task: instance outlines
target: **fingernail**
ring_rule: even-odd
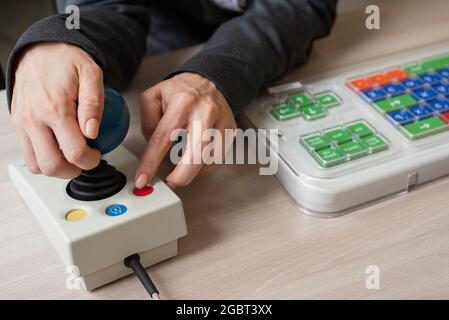
[[[88,136],[88,137],[93,139],[97,137],[99,128],[99,122],[97,119],[91,118],[93,119],[89,119],[86,124],[86,133]]]
[[[147,185],[148,180],[148,176],[145,174],[143,173],[139,175],[136,181],[136,187],[140,189],[141,188],[142,188]]]

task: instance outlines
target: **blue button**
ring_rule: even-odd
[[[436,75],[438,74],[431,73],[427,73],[419,76],[424,82],[429,83],[434,83],[441,80],[440,76]]]
[[[409,112],[404,110],[398,110],[396,111],[395,111],[388,113],[388,115],[393,122],[397,124],[401,124],[402,125],[413,121],[414,120],[414,116]]]
[[[403,86],[396,84],[388,84],[390,85],[385,85],[383,88],[383,90],[392,95],[397,95],[403,93],[405,90]]]
[[[433,99],[428,101],[427,100],[428,105],[435,110],[441,111],[441,112],[449,110],[449,101],[444,99]]]
[[[449,69],[447,68],[442,68],[444,69],[440,69],[436,72],[442,77],[445,78],[449,78]]]
[[[402,83],[405,87],[411,89],[415,89],[424,85],[424,84],[421,80],[417,79],[406,79],[408,80],[404,80]]]
[[[115,205],[111,205],[106,208],[105,213],[109,216],[118,216],[123,214],[127,212],[127,208],[125,205],[119,204],[113,204]]]
[[[418,88],[420,89],[413,90],[413,92],[418,99],[422,99],[427,100],[435,98],[437,96],[437,92],[436,92],[433,90],[425,88]]]
[[[376,89],[371,89],[369,90],[363,91],[363,95],[367,98],[372,101],[375,101],[383,99],[386,97],[386,93],[384,91]]]
[[[433,108],[432,110],[429,106],[423,105],[416,105],[414,106],[409,108],[409,111],[413,113],[415,115],[420,118],[423,118],[428,117],[433,115]]]
[[[440,93],[444,94],[448,94],[449,92],[449,84],[440,83],[436,83],[432,85],[433,88]]]

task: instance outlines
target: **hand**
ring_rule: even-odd
[[[63,178],[73,178],[80,174],[81,169],[91,169],[97,166],[100,160],[100,151],[90,148],[86,143],[86,138],[96,138],[103,109],[104,93],[102,71],[90,56],[80,48],[63,43],[39,43],[26,49],[19,60],[17,65],[11,106],[12,120],[20,139],[21,147],[27,166],[32,173],[42,173],[48,176],[53,176]]]
[[[171,188],[189,185],[196,175],[209,173],[216,165],[211,164],[205,165],[203,160],[200,164],[192,161],[196,149],[203,153],[205,145],[210,144],[210,141],[201,141],[201,135],[192,135],[193,123],[198,120],[201,125],[201,134],[207,129],[214,128],[219,130],[221,139],[217,145],[222,146],[221,154],[223,159],[227,151],[232,144],[224,141],[225,129],[236,129],[236,124],[230,107],[223,95],[216,87],[214,83],[198,74],[190,73],[183,73],[158,84],[143,92],[140,105],[141,111],[141,126],[142,132],[148,143],[136,171],[135,180],[136,187],[141,188],[149,183],[172,144],[171,137],[173,132],[182,129],[187,130],[188,134],[186,149],[181,160],[173,171],[167,176],[166,181]]]

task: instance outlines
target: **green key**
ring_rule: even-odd
[[[352,140],[352,136],[346,131],[342,129],[334,129],[334,130],[326,132],[325,135],[328,139],[333,140],[338,144],[341,144],[346,142]]]
[[[290,95],[290,100],[292,104],[297,104],[300,106],[304,106],[310,104],[314,103],[313,102],[312,98],[307,94],[305,93],[299,93],[291,96]]]
[[[362,157],[368,153],[368,148],[363,144],[359,142],[355,141],[350,141],[340,145],[341,150],[348,156],[350,160]]]
[[[331,167],[341,163],[345,161],[345,155],[339,149],[335,148],[327,147],[329,148],[322,149],[316,152],[314,157],[318,161],[321,166],[326,167]]]
[[[372,130],[365,124],[362,122],[356,122],[358,123],[354,123],[347,126],[346,129],[354,135],[357,135],[358,137],[362,137],[366,136],[371,135],[373,134]]]
[[[301,112],[300,109],[290,104],[281,104],[271,110],[271,113],[277,120],[282,121],[294,118],[300,116]]]
[[[423,137],[437,133],[447,129],[446,125],[441,119],[434,117],[429,118],[425,119],[403,126],[404,133],[408,136],[409,139],[414,140],[419,139]]]
[[[424,65],[430,68],[435,70],[438,69],[445,67],[449,65],[449,56],[445,56],[435,59],[429,60],[425,62],[424,61]]]
[[[334,93],[329,91],[330,92],[327,92],[317,95],[316,98],[321,105],[327,108],[334,107],[340,105],[341,103],[339,99]]]
[[[418,75],[427,72],[428,69],[429,68],[421,64],[415,64],[404,69],[409,75],[413,75],[416,74]]]
[[[315,135],[307,136],[300,139],[302,145],[307,149],[311,151],[314,151],[329,147],[330,143],[330,142],[327,137],[322,136],[318,134]]]
[[[362,136],[361,141],[368,147],[372,149],[370,150],[374,153],[382,151],[388,149],[388,145],[380,136],[376,135],[371,135],[363,137]]]
[[[385,112],[389,112],[405,107],[411,106],[417,103],[417,101],[411,96],[407,94],[405,94],[376,102],[375,104],[377,107]]]
[[[326,116],[326,112],[324,108],[321,105],[317,104],[309,104],[311,105],[302,106],[301,109],[303,116],[306,120],[312,120]]]
[[[405,68],[405,71],[410,74],[421,74],[427,72],[432,69],[435,70],[440,69],[449,65],[449,56],[445,56],[443,57],[442,57],[426,61],[421,64],[415,64]]]

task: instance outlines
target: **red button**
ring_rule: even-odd
[[[139,196],[146,196],[150,194],[154,191],[154,188],[151,186],[145,186],[145,187],[138,189],[140,188],[134,188],[133,193],[134,195]]]

